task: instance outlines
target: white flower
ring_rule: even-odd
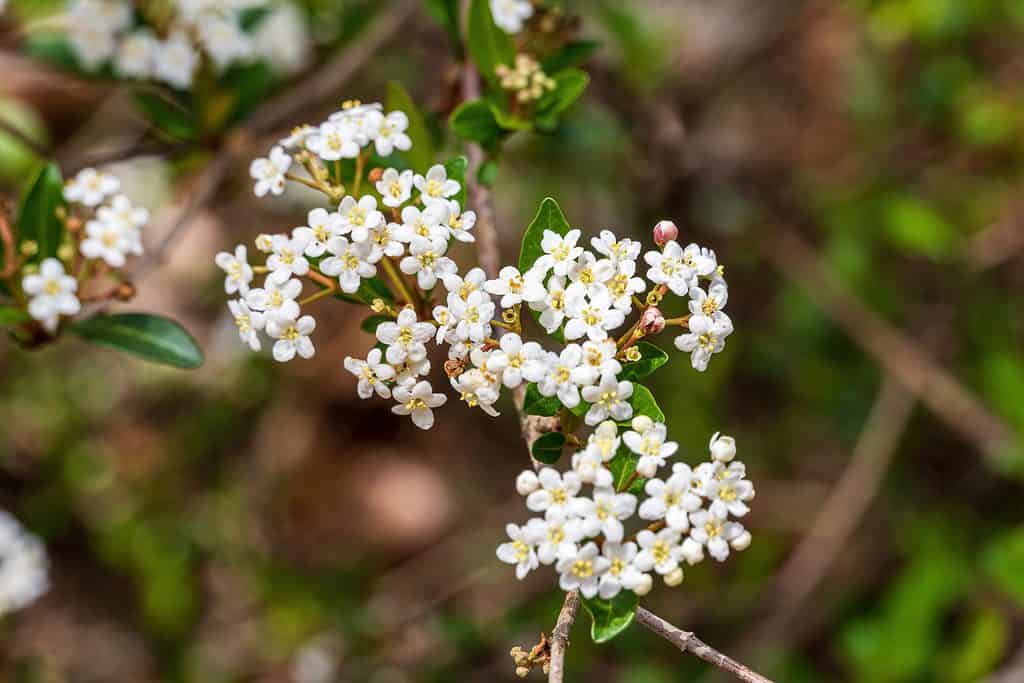
[[[667,480],[651,479],[646,482],[645,491],[649,497],[640,505],[639,516],[646,520],[655,520],[664,519],[669,527],[684,534],[689,528],[688,513],[698,510],[701,506],[701,498],[692,490],[692,478],[688,467],[680,463],[681,467],[674,469],[672,474]]]
[[[284,138],[279,141],[278,145],[286,150],[299,149],[303,149],[309,136],[316,132],[318,129],[308,124],[302,124],[294,128],[288,137]]]
[[[589,449],[575,453],[572,457],[572,468],[579,476],[582,482],[598,487],[611,487],[613,483],[613,475],[604,465],[604,459],[596,452]]]
[[[403,255],[405,249],[403,244],[398,238],[398,234],[401,228],[399,224],[382,221],[376,226],[370,229],[367,243],[370,247],[370,252],[366,260],[371,263],[377,263],[385,256],[394,258]]]
[[[608,339],[600,342],[587,341],[582,346],[583,362],[574,372],[577,376],[576,380],[581,386],[594,385],[604,374],[617,375],[622,371],[621,364],[615,358],[617,350],[615,341]]]
[[[488,280],[484,286],[487,292],[502,297],[500,304],[502,308],[510,308],[523,302],[533,303],[541,301],[546,295],[545,289],[536,272],[532,270],[523,275],[514,266],[505,266],[500,270],[498,279]]]
[[[575,498],[570,505],[571,512],[581,518],[581,522],[585,536],[592,537],[602,533],[608,541],[618,542],[622,540],[624,532],[622,521],[628,519],[636,512],[637,500],[634,495],[627,493],[617,493],[611,488],[594,488],[593,498],[581,497]]]
[[[491,329],[490,323],[495,311],[495,305],[491,299],[485,292],[475,291],[464,300],[452,294],[448,296],[449,310],[456,323],[454,330],[457,338],[461,340],[470,340],[478,343],[483,341],[490,335]]]
[[[367,258],[370,252],[370,246],[364,243],[350,242],[344,237],[332,237],[327,246],[327,251],[333,255],[320,261],[319,268],[323,274],[334,277],[338,277],[340,286],[343,292],[352,293],[358,291],[362,279],[370,278],[376,275],[376,266],[368,262]]]
[[[60,315],[76,315],[82,307],[75,293],[78,284],[75,279],[65,273],[64,265],[57,258],[46,258],[40,265],[38,274],[26,275],[22,281],[22,289],[29,298],[28,311],[32,318],[42,323],[44,328],[51,333],[56,331]]]
[[[351,232],[352,239],[357,242],[363,242],[369,237],[369,229],[384,222],[383,214],[377,210],[377,203],[375,198],[370,195],[364,196],[357,201],[350,195],[344,198],[340,204],[338,212],[342,218],[345,232]]]
[[[483,289],[485,283],[487,279],[485,272],[480,267],[475,267],[466,273],[465,278],[455,273],[447,274],[442,277],[443,284],[448,292],[455,294],[465,300],[472,292]]]
[[[528,521],[528,526],[532,526],[531,533],[535,533],[540,539],[537,550],[538,558],[541,564],[548,565],[552,564],[558,560],[574,556],[577,552],[577,543],[582,540],[583,534],[581,526],[578,520],[568,518],[564,509],[547,509],[544,519],[534,518]]]
[[[492,407],[499,397],[499,389],[485,371],[479,368],[472,368],[449,380],[453,388],[460,393],[460,397],[470,408],[479,407],[487,414],[493,417],[500,415],[497,410]]]
[[[420,381],[411,387],[399,386],[394,389],[393,396],[399,404],[392,407],[392,413],[400,415],[409,415],[416,426],[425,430],[430,429],[434,423],[433,409],[441,406],[448,400],[444,394],[433,393],[430,383],[426,381]]]
[[[49,585],[47,559],[44,547],[37,537],[29,533],[8,513],[0,510],[0,614],[24,608],[45,593]]]
[[[311,60],[312,42],[303,14],[294,4],[276,4],[268,15],[259,23],[252,38],[255,50],[262,57],[276,70],[288,74],[294,74],[301,70]]]
[[[382,198],[382,202],[385,206],[394,208],[402,205],[410,199],[413,182],[413,171],[405,170],[400,172],[393,168],[388,168],[383,173],[380,180],[375,185]]]
[[[267,280],[280,284],[290,279],[294,276],[305,276],[309,270],[309,263],[304,254],[308,245],[308,236],[301,234],[293,234],[290,239],[287,235],[279,234],[272,237],[272,252],[265,263],[268,269]]]
[[[252,45],[249,37],[234,18],[228,15],[209,13],[195,25],[199,41],[217,68],[222,71],[234,62],[244,60],[252,55]]]
[[[158,44],[154,64],[154,75],[159,79],[181,90],[186,90],[192,85],[194,73],[200,61],[200,55],[192,45],[187,35],[179,30],[173,33],[164,41]]]
[[[712,281],[707,292],[699,287],[691,287],[689,291],[689,298],[688,306],[692,315],[702,315],[710,317],[723,310],[728,300],[728,288],[724,279],[719,278]]]
[[[416,314],[413,310],[406,308],[399,313],[396,322],[387,321],[378,325],[376,332],[378,340],[388,346],[386,357],[389,363],[396,365],[403,362],[408,358],[415,362],[425,359],[426,355],[426,349],[424,342],[428,341],[434,335],[434,324],[427,322],[418,322]]]
[[[327,244],[333,237],[340,236],[343,232],[343,219],[338,213],[330,212],[322,208],[315,208],[308,213],[307,220],[307,225],[298,227],[293,230],[293,235],[302,239],[307,243],[304,253],[307,257],[317,258],[323,255],[327,250]]]
[[[618,381],[613,374],[604,374],[597,386],[583,387],[582,392],[583,399],[592,404],[585,417],[586,424],[595,425],[609,418],[619,421],[629,419],[633,413],[633,408],[627,400],[633,395],[633,386],[631,382],[625,381]]]
[[[360,147],[356,139],[357,133],[356,127],[349,122],[329,122],[322,124],[316,132],[309,136],[306,143],[306,147],[325,161],[336,161],[345,158],[355,158],[359,155]]]
[[[246,303],[254,310],[265,313],[268,321],[272,319],[281,322],[293,320],[298,317],[300,310],[299,305],[295,300],[302,291],[302,282],[296,279],[292,279],[280,285],[267,278],[263,288],[252,288],[245,297]]]
[[[548,279],[546,296],[539,301],[530,304],[531,309],[540,312],[539,321],[548,333],[552,333],[562,325],[565,317],[565,285],[564,278],[552,276]]]
[[[449,215],[447,223],[451,236],[458,241],[466,243],[471,243],[475,242],[475,237],[470,233],[475,226],[477,216],[474,211],[467,211],[463,212],[459,203],[455,200],[448,201]]]
[[[575,556],[560,559],[556,565],[556,570],[561,574],[559,585],[564,591],[578,590],[586,598],[592,598],[597,594],[599,578],[608,570],[610,563],[608,559],[598,554],[598,548],[595,543],[590,542],[580,548]]]
[[[720,435],[717,431],[711,438],[709,444],[709,448],[712,459],[724,463],[730,462],[736,456],[736,444],[732,436]]]
[[[676,337],[674,341],[676,347],[680,350],[686,352],[691,352],[691,363],[693,368],[699,371],[705,371],[712,355],[718,353],[724,349],[726,337],[733,331],[732,322],[724,312],[718,312],[713,318],[702,315],[691,316],[688,323],[689,327],[689,332]]]
[[[113,57],[117,48],[117,44],[114,31],[107,27],[91,22],[73,21],[69,23],[68,39],[77,59],[86,70],[91,71],[97,70],[108,60]]]
[[[623,543],[607,541],[602,545],[602,554],[609,562],[608,570],[600,577],[598,593],[602,599],[610,599],[614,597],[623,589],[632,590],[641,595],[646,594],[645,585],[649,588],[651,581],[649,576],[639,571],[633,563],[638,551],[636,544],[632,542]]]
[[[135,207],[128,198],[123,195],[117,195],[109,205],[101,206],[96,212],[97,218],[103,222],[120,225],[132,230],[138,230],[145,226],[149,219],[149,211],[143,207]]]
[[[410,244],[409,254],[400,261],[400,269],[404,274],[416,274],[419,287],[424,290],[429,290],[435,286],[439,276],[455,272],[457,268],[456,264],[450,258],[443,256],[447,243],[442,239],[431,240],[417,237]]]
[[[545,229],[540,243],[544,254],[537,259],[533,266],[543,275],[552,270],[555,276],[566,277],[570,269],[584,251],[583,247],[576,246],[582,232],[577,229],[572,229],[563,236],[556,232]]]
[[[93,168],[87,168],[80,171],[74,178],[66,183],[64,190],[64,197],[67,201],[79,203],[89,207],[95,207],[101,204],[106,197],[114,195],[120,188],[120,182],[117,177],[97,170]]]
[[[576,472],[566,472],[562,474],[550,467],[544,467],[538,474],[540,488],[529,495],[526,500],[527,508],[536,512],[551,510],[568,513],[570,504],[573,498],[580,490],[582,482]]]
[[[725,519],[729,514],[735,517],[741,517],[750,512],[746,502],[754,498],[755,493],[752,483],[745,479],[745,468],[731,466],[727,468],[721,465],[715,477],[708,482],[704,489],[703,493],[710,501],[709,510],[714,516]],[[742,465],[742,463],[733,463],[733,465]]]
[[[542,380],[547,366],[545,362],[547,354],[537,342],[529,342],[523,343],[521,337],[517,334],[510,332],[503,335],[499,342],[499,349],[495,350],[490,359],[489,366],[495,371],[501,373],[502,382],[506,387],[513,389],[517,387],[524,381],[536,382]]]
[[[612,306],[624,313],[628,313],[632,307],[632,297],[646,290],[646,283],[642,278],[634,276],[636,268],[636,263],[632,261],[624,261],[619,264],[617,272],[604,283],[612,299]]]
[[[113,221],[90,220],[85,224],[84,237],[80,245],[80,250],[83,256],[89,259],[101,259],[113,268],[121,268],[125,263],[127,254],[142,254],[141,240],[137,230],[128,226],[121,222]]]
[[[639,532],[636,537],[640,550],[633,562],[639,571],[646,572],[653,570],[662,575],[668,574],[676,569],[682,556],[682,549],[680,545],[680,533],[668,527],[656,533],[646,529]]]
[[[611,308],[611,299],[606,286],[599,284],[590,286],[588,296],[586,287],[580,283],[574,283],[566,290],[565,299],[566,312],[570,318],[565,328],[565,338],[570,339],[577,339],[585,335],[593,341],[602,341],[608,337],[608,332],[622,325],[626,317],[621,311]]]
[[[395,381],[397,385],[404,386],[411,388],[419,378],[429,375],[431,366],[428,358],[423,358],[416,361],[408,357],[400,363],[393,363],[392,366],[396,372]]]
[[[609,259],[617,268],[628,262],[635,262],[639,255],[642,247],[641,243],[627,238],[620,240],[609,230],[602,230],[597,238],[591,238],[591,244],[595,251]]]
[[[667,429],[663,423],[654,423],[648,416],[637,416],[632,422],[633,431],[628,431],[623,434],[623,440],[628,448],[641,457],[637,464],[637,470],[641,476],[649,478],[655,476],[657,470],[665,464],[666,458],[670,457],[676,453],[678,446],[677,442],[666,441]]]
[[[520,581],[531,571],[540,565],[535,546],[540,539],[537,526],[525,525],[521,527],[511,524],[506,524],[506,532],[511,541],[502,544],[498,547],[496,553],[499,560],[508,564],[516,565],[516,576]]]
[[[257,197],[264,197],[268,192],[274,195],[279,195],[283,193],[285,188],[285,176],[292,164],[292,157],[280,146],[275,146],[271,151],[269,157],[255,159],[250,165],[249,174],[256,181],[254,192]]]
[[[495,24],[504,31],[511,34],[519,33],[523,27],[524,21],[530,18],[534,11],[532,3],[528,0],[490,0],[491,11]]]
[[[383,117],[376,132],[374,142],[377,153],[383,157],[390,156],[395,148],[401,151],[408,151],[412,146],[411,138],[406,133],[409,123],[407,115],[401,111],[392,111]]]
[[[249,284],[253,279],[253,271],[247,260],[247,249],[245,245],[237,245],[234,254],[227,252],[219,252],[215,257],[215,262],[218,267],[225,271],[226,275],[224,286],[225,292],[230,295],[237,292],[243,296],[249,293]]]
[[[266,330],[268,335],[277,340],[273,347],[273,358],[280,362],[286,362],[292,360],[296,354],[306,359],[313,358],[315,350],[309,335],[315,330],[315,321],[312,316],[306,315],[294,320],[283,320],[268,318],[266,322]]]
[[[540,485],[539,480],[536,474],[533,470],[523,470],[516,480],[516,490],[521,496],[526,496],[538,489]]]
[[[690,539],[701,546],[706,547],[708,552],[716,561],[723,562],[729,557],[730,544],[738,541],[739,549],[745,548],[749,543],[749,537],[742,525],[736,522],[727,521],[708,510],[702,510],[691,513],[690,518],[691,526]]]
[[[700,247],[694,243],[690,243],[682,252],[682,260],[697,276],[708,277],[717,270],[717,258],[715,254],[712,250]]]
[[[158,40],[149,29],[143,29],[127,34],[120,42],[114,62],[115,71],[122,77],[129,78],[145,79],[153,74],[155,58],[158,47]]]
[[[583,287],[588,296],[593,294],[592,289],[602,286],[612,278],[616,271],[616,266],[608,259],[597,260],[591,252],[585,251],[569,268],[568,275],[571,282],[576,283]]]
[[[132,22],[132,9],[130,4],[122,1],[100,0],[73,0],[69,4],[68,11],[69,25],[84,24],[89,24],[115,33],[125,28]]]
[[[545,396],[557,396],[560,402],[570,409],[579,404],[580,398],[578,384],[573,378],[573,372],[582,360],[582,350],[578,344],[568,344],[557,356],[551,352],[548,357],[548,369],[544,377],[537,385],[539,392]]]
[[[262,313],[252,311],[243,299],[228,301],[228,305],[238,330],[240,339],[250,347],[252,351],[259,351],[261,347],[258,331],[264,327],[266,321]]]
[[[650,251],[644,254],[645,261],[651,266],[647,274],[648,279],[658,284],[664,284],[675,294],[679,296],[687,295],[691,286],[695,283],[695,271],[684,260],[684,252],[676,241],[668,241],[662,251]]]
[[[358,378],[357,393],[361,399],[368,399],[375,393],[382,398],[391,398],[391,390],[386,383],[395,379],[396,374],[394,368],[382,361],[382,351],[378,348],[372,348],[365,361],[351,357],[345,357],[344,368]]]
[[[401,230],[397,234],[397,239],[409,243],[418,238],[422,239],[443,241],[446,245],[448,236],[448,230],[444,225],[448,218],[449,209],[447,203],[435,203],[426,207],[421,211],[418,207],[408,206],[402,210],[401,217],[403,222]]]
[[[459,193],[461,186],[457,181],[448,179],[446,170],[443,165],[438,164],[431,167],[425,177],[418,174],[414,176],[414,186],[420,191],[422,201],[426,205],[440,202],[447,206],[447,199]]]
[[[588,439],[586,451],[595,455],[600,458],[602,462],[607,462],[614,458],[621,443],[621,438],[618,437],[618,428],[615,422],[611,420],[608,420],[600,423]]]

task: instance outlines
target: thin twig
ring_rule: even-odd
[[[689,653],[716,667],[734,675],[739,679],[748,683],[772,683],[772,681],[715,649],[701,640],[691,632],[681,630],[668,622],[642,607],[638,607],[635,620],[649,630],[670,642],[683,652]]]
[[[561,610],[552,633],[550,650],[549,671],[548,683],[562,683],[564,676],[564,660],[569,641],[570,632],[580,605],[579,591],[573,590],[567,593]]]

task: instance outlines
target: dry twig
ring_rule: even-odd
[[[562,683],[564,676],[564,663],[565,653],[568,646],[570,632],[580,605],[579,591],[574,590],[568,592],[552,633],[550,649],[549,676],[549,683]]]

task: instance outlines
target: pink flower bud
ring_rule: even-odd
[[[644,335],[651,335],[659,333],[665,328],[666,322],[659,308],[652,306],[643,311],[640,321],[640,328]]]
[[[674,222],[667,220],[662,220],[656,224],[653,230],[653,239],[658,246],[663,246],[669,242],[677,239],[679,232],[678,228]]]

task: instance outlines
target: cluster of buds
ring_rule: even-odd
[[[550,641],[545,634],[541,633],[538,643],[528,651],[520,646],[513,647],[510,652],[514,664],[517,677],[525,679],[534,668],[540,668],[546,676],[550,670],[551,648]]]
[[[495,71],[500,80],[501,87],[511,93],[518,103],[525,104],[540,100],[546,92],[553,91],[556,87],[556,83],[544,73],[538,61],[524,53],[518,53],[515,58],[514,68],[501,64],[496,67]]]

